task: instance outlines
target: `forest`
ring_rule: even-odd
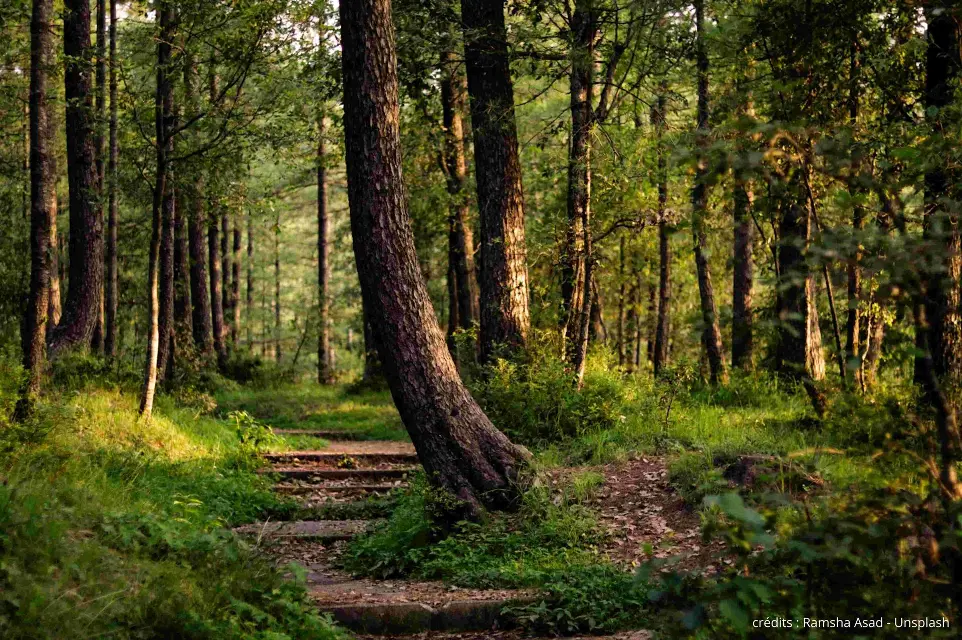
[[[962,620],[962,127],[962,4],[944,0],[5,0],[0,3],[0,442],[0,638],[258,640],[612,638],[957,638]]]

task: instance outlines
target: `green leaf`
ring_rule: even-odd
[[[719,602],[719,610],[723,617],[731,623],[738,631],[743,632],[747,630],[749,625],[749,619],[747,610],[737,601],[732,599],[726,599]]]

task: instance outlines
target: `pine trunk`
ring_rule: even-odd
[[[219,215],[216,202],[211,198],[207,203],[208,243],[208,261],[210,284],[210,295],[211,321],[213,344],[219,364],[222,368],[227,358],[225,340],[224,313],[222,292],[221,261],[219,247]]]
[[[232,316],[231,331],[231,337],[232,349],[236,351],[239,343],[240,324],[241,318],[240,293],[240,264],[242,244],[242,234],[239,217],[236,213],[232,216],[233,228],[232,257],[231,262],[231,281],[230,304]]]
[[[667,193],[668,183],[666,153],[663,140],[664,136],[666,99],[665,95],[667,88],[662,81],[651,117],[656,133],[657,157],[656,177],[658,185],[657,212],[659,239],[659,275],[657,317],[655,325],[655,334],[654,347],[651,355],[654,376],[659,377],[668,363],[670,331],[671,276],[671,263],[672,259],[671,238],[673,228],[667,218]]]
[[[500,0],[462,0],[466,64],[474,143],[475,167],[480,218],[480,357],[483,362],[491,360],[502,348],[513,350],[524,346],[530,328],[522,182],[504,13],[504,3]]]
[[[69,286],[63,316],[49,343],[51,353],[58,354],[74,346],[85,347],[90,344],[100,312],[104,277],[104,238],[102,217],[98,213],[98,173],[96,163],[95,124],[91,87],[90,5],[86,0],[66,0],[64,10],[64,35],[67,158],[68,170],[70,230],[69,241]]]
[[[753,256],[754,228],[751,218],[751,208],[753,204],[753,193],[744,177],[736,175],[733,198],[734,238],[733,265],[732,346],[732,367],[748,370],[753,369],[753,302],[754,260]]]
[[[109,97],[110,101],[109,116],[108,159],[106,181],[108,210],[106,244],[106,275],[104,288],[105,354],[111,360],[117,356],[118,340],[118,305],[119,297],[117,236],[118,218],[118,125],[117,46],[116,40],[117,20],[117,0],[110,0],[109,47]]]
[[[363,297],[372,317],[379,319],[372,329],[392,395],[430,481],[463,501],[469,513],[477,516],[483,508],[503,508],[517,503],[519,475],[526,463],[526,454],[493,426],[462,383],[439,326],[419,268],[401,174],[398,89],[394,37],[389,0],[361,0],[340,4],[344,78],[345,132],[349,198],[354,248]]]
[[[33,0],[30,26],[31,48],[31,62],[29,96],[29,141],[30,205],[30,287],[22,338],[23,364],[27,374],[15,411],[15,419],[22,421],[30,415],[40,391],[45,357],[50,288],[50,253],[51,221],[56,217],[56,158],[51,145],[51,121],[48,99],[48,73],[53,63],[53,0]]]

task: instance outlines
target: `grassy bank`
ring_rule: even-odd
[[[17,382],[11,366],[0,391],[0,623],[0,637],[9,638],[289,638],[326,640],[340,637],[327,620],[314,613],[301,581],[289,579],[228,530],[231,526],[294,508],[271,494],[268,483],[256,475],[249,445],[242,444],[232,420],[211,417],[209,402],[186,407],[162,396],[151,422],[138,420],[135,393],[122,387],[93,384],[49,390],[32,422],[18,426],[7,421]]]

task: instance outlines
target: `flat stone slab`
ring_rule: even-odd
[[[338,451],[334,450],[306,451],[294,451],[262,454],[262,458],[270,462],[317,462],[336,467],[366,465],[374,465],[379,463],[408,464],[417,464],[418,458],[414,452],[400,451],[378,451],[374,450],[366,451],[362,449],[357,451]]]
[[[372,525],[372,521],[366,520],[319,520],[313,521],[268,522],[243,525],[234,529],[237,534],[252,537],[274,539],[289,539],[308,540],[322,542],[331,542],[348,540],[365,531]]]
[[[275,485],[274,490],[281,494],[293,495],[316,494],[320,495],[329,494],[377,494],[386,493],[406,485],[402,482],[390,483],[361,483],[349,482],[344,484],[306,485]]]
[[[379,469],[368,468],[352,469],[341,469],[326,467],[301,466],[293,467],[279,467],[257,470],[262,474],[276,474],[284,478],[318,482],[323,482],[329,480],[363,480],[373,482],[405,478],[415,471],[418,467],[399,467]]]
[[[508,626],[512,622],[503,612],[506,607],[514,603],[518,603],[518,599],[490,599],[486,600],[463,600],[453,601],[436,608],[420,602],[361,603],[329,606],[319,605],[320,610],[331,614],[335,621],[348,629],[361,633],[380,635],[434,631],[444,632],[485,630]]]

